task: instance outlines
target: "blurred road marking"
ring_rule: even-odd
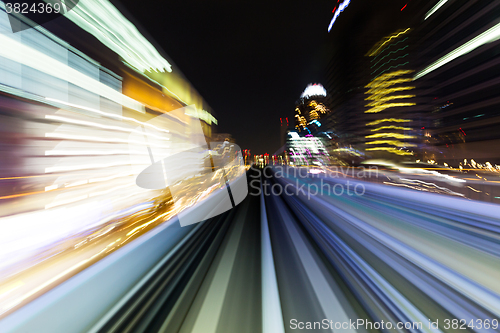
[[[262,333],[285,333],[279,293],[278,288],[275,268],[268,223],[263,192],[262,191],[262,184],[261,187],[261,195],[260,199],[261,209],[261,229],[262,283]]]
[[[301,234],[297,229],[289,212],[282,206],[280,208],[280,212],[285,222],[284,224],[292,240],[305,271],[320,305],[325,315],[325,318],[327,318],[335,323],[350,323],[350,318],[346,313],[343,306],[339,301],[325,277],[324,273],[311,253],[309,248],[302,238]],[[342,329],[342,332],[349,332],[354,333],[357,331],[353,329]]]
[[[183,326],[180,331],[182,333],[186,332],[197,333],[216,333],[220,316],[222,311],[227,290],[234,264],[239,244],[243,229],[245,219],[248,209],[248,200],[242,206],[243,212],[236,217],[235,223],[230,235],[228,241],[223,249],[222,255],[218,254],[218,258],[215,259],[215,263],[218,263],[213,274],[211,281],[195,320],[191,330],[187,326]],[[189,315],[185,322],[191,322]]]

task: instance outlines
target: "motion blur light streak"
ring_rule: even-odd
[[[392,61],[396,61],[403,58],[407,57],[410,54],[405,54],[405,55],[390,59],[386,62],[380,65],[371,73],[372,75],[378,71],[379,69],[388,64]],[[403,49],[401,49],[394,52],[394,53],[398,52]]]
[[[374,93],[378,91],[377,89],[384,88],[397,84],[411,81],[412,80],[407,78],[403,79],[398,79],[387,81],[388,78],[395,76],[396,75],[391,75],[389,76],[380,76],[375,79],[369,84],[364,87],[369,88],[373,88],[368,92],[373,93]],[[406,74],[409,72],[402,73],[400,72],[396,74],[399,75]],[[391,74],[393,73],[388,73]]]
[[[127,107],[140,112],[144,112],[144,106],[131,98],[122,94],[102,83],[85,75],[78,71],[34,49],[22,44],[3,34],[0,34],[0,44],[3,46],[0,50],[0,56],[38,70],[56,78],[72,83],[89,91],[95,93]]]
[[[416,103],[388,103],[386,104],[378,105],[365,111],[365,113],[377,113],[389,108],[393,107],[410,106],[416,105]],[[380,102],[383,103],[383,101]],[[371,104],[367,105],[370,106],[370,105]]]
[[[143,151],[116,150],[50,150],[45,152],[45,156],[59,156],[74,155],[78,156],[89,155],[125,155],[131,153],[139,155],[148,155],[148,153]]]
[[[392,46],[395,46],[394,47],[399,44],[407,41],[408,39],[408,37],[405,38],[401,40],[400,40],[393,44],[390,44],[389,47],[387,47],[383,48],[383,50],[377,53],[371,61],[372,62],[377,59],[380,55],[384,53],[384,51],[391,49]],[[390,54],[395,53],[406,48],[408,45],[395,51],[392,51],[388,53]],[[385,55],[382,59],[386,57]]]
[[[78,5],[64,15],[84,30],[90,33],[105,45],[118,54],[127,62],[141,72],[152,69],[156,71],[166,71],[171,72],[172,68],[168,61],[163,58],[149,41],[143,37],[134,25],[128,20],[107,0],[79,0]]]
[[[171,132],[167,129],[161,128],[151,124],[147,122],[142,122],[136,119],[122,116],[117,114],[109,113],[98,110],[84,106],[66,102],[59,100],[51,98],[46,97],[45,100],[56,102],[56,103],[88,111],[101,115],[111,118],[129,121],[144,126],[149,127],[162,132],[167,133]]]
[[[337,1],[327,34],[323,25],[333,3],[308,3],[308,7],[288,6],[294,16],[284,15],[281,6],[253,6],[235,1],[228,9],[215,3],[137,3],[131,0],[81,0],[68,15],[41,25],[22,15],[14,22],[24,29],[12,34],[9,7],[0,0],[0,291],[0,332],[4,333],[123,333],[288,333],[296,331],[397,332],[464,332],[499,332],[500,307],[500,130],[500,78],[500,1],[446,1],[366,2]],[[188,71],[185,76],[163,49],[168,46]],[[217,116],[204,98],[216,103]],[[337,20],[348,5],[352,13]],[[209,94],[202,98],[194,86]]]
[[[380,119],[369,123],[366,125],[376,125],[385,122],[410,122],[412,121],[408,119],[404,119],[388,118],[383,118],[385,119]]]
[[[404,127],[391,125],[389,126],[382,126],[378,128],[372,129],[370,130],[373,131],[377,131],[385,129],[391,129],[406,130],[410,130],[412,129],[408,127]]]
[[[334,15],[330,23],[328,28],[328,32],[330,32],[331,29],[336,20],[341,12],[349,5],[350,1],[351,0],[343,0],[345,1],[341,3],[338,8],[337,11],[335,11]]]
[[[425,16],[424,20],[426,20],[440,8],[449,0],[439,0],[437,4],[428,11]]]
[[[371,64],[371,68],[372,68],[377,65],[381,61],[392,54],[396,53],[405,49],[409,46],[407,45],[403,47],[396,50],[392,51],[389,52],[377,61],[372,65]],[[401,42],[405,41],[407,38],[406,39],[398,42],[398,43]],[[375,58],[370,61],[372,61],[376,59],[376,56]],[[377,56],[381,54],[380,52]],[[405,56],[408,55],[407,53]],[[396,42],[395,44],[397,44]]]
[[[396,100],[411,99],[417,96],[413,95],[402,95],[395,92],[413,90],[416,87],[402,86],[400,85],[411,81],[411,78],[401,78],[401,76],[409,74],[414,71],[405,69],[390,72],[386,74],[376,76],[364,87],[369,89],[364,93],[370,96],[364,99],[373,101],[365,105],[368,109],[363,112],[366,114],[375,114],[383,112],[385,116],[399,115],[398,110],[403,107],[409,107],[417,104],[413,102],[393,102]],[[393,131],[382,133],[378,133],[364,136],[366,140],[366,145],[382,145],[378,147],[365,148],[368,152],[385,152],[394,154],[400,156],[411,155],[413,152],[399,150],[387,146],[405,147],[417,147],[416,143],[407,142],[411,139],[417,139],[417,136],[399,132],[402,128],[404,132],[406,127],[396,126],[385,126],[386,130],[391,129]],[[378,130],[370,127],[377,125],[381,122],[392,121],[397,118],[386,118],[369,122],[366,125],[370,131]],[[371,140],[378,138],[394,138],[406,141],[386,140]],[[378,42],[383,45],[399,35],[396,34],[384,42]],[[396,61],[401,58],[399,57],[389,59],[386,64],[392,60]],[[394,66],[390,66],[384,71],[388,71]],[[393,53],[399,52],[399,49]],[[384,64],[379,67],[386,66]],[[373,47],[376,48],[378,44]],[[393,88],[387,89],[389,87]]]
[[[54,202],[50,204],[46,205],[45,204],[45,209],[55,208],[53,207],[55,207],[69,204],[84,200],[90,197],[89,195],[84,195],[76,197],[75,197],[68,199],[63,200]]]
[[[388,147],[372,147],[370,148],[366,148],[367,151],[385,151],[398,155],[413,155],[413,153],[394,148]]]
[[[461,46],[452,51],[447,54],[420,71],[415,75],[413,79],[416,80],[443,66],[457,58],[466,54],[476,49],[485,44],[493,42],[500,38],[500,23],[480,34]]]
[[[395,140],[377,140],[373,141],[367,142],[367,144],[386,144],[393,145],[398,147],[415,146],[415,144],[412,144],[399,141]]]
[[[284,333],[283,317],[282,312],[277,280],[276,275],[276,271],[271,241],[270,236],[270,232],[266,209],[265,202],[265,197],[261,191],[260,201],[261,217],[261,240],[262,274],[262,293],[263,297],[262,306],[262,328],[263,333]]]
[[[371,56],[375,56],[383,51],[379,50],[384,47],[384,45],[391,41],[392,39],[397,38],[411,30],[412,29],[408,28],[406,29],[401,31],[393,35],[386,37],[385,36],[385,40],[372,48],[373,49],[369,51],[368,55]]]
[[[365,138],[386,138],[391,137],[399,139],[408,139],[415,138],[415,136],[406,135],[402,134],[394,133],[376,133],[378,134],[368,135],[370,136],[365,136]]]
[[[376,106],[384,103],[391,100],[397,99],[412,98],[416,96],[414,95],[396,95],[384,97],[378,97],[379,94],[378,94],[374,96],[373,95],[365,99],[370,99],[370,100],[374,99],[375,101],[368,104],[365,106]],[[409,88],[405,90],[408,90],[412,88],[410,87],[402,87],[405,88]]]
[[[102,137],[75,135],[59,133],[45,133],[45,137],[50,138],[54,138],[74,140],[101,142],[127,143],[134,143],[139,145],[156,147],[163,148],[167,148],[170,146],[163,145],[159,145],[142,141],[132,141],[124,139],[120,139],[109,137],[111,138]],[[168,140],[167,138],[163,140]]]
[[[143,131],[139,131],[134,129],[129,129],[124,127],[112,126],[91,122],[73,119],[58,116],[46,115],[45,119],[56,120],[63,123],[67,123],[99,128],[119,131],[131,133],[138,133],[157,138],[161,140],[168,140],[170,139],[163,136],[159,136],[151,133],[144,133]]]
[[[410,63],[408,62],[404,62],[406,63],[402,63],[397,65],[391,66],[379,73],[377,77],[380,75],[384,74],[384,73],[393,69],[395,69],[406,65]],[[372,74],[375,73],[374,71]],[[399,57],[398,59],[400,59]],[[396,58],[395,60],[397,60]]]
[[[138,189],[134,179],[150,162],[147,147],[156,153],[175,152],[175,148],[191,144],[192,138],[181,130],[193,119],[209,124],[218,122],[210,113],[190,108],[190,115],[181,110],[181,116],[167,115],[168,121],[152,123],[147,119],[167,111],[146,110],[145,105],[122,92],[122,76],[117,75],[39,26],[13,35],[7,31],[0,35],[3,47],[0,51],[2,76],[1,116],[8,126],[15,120],[11,137],[21,138],[22,145],[10,147],[7,152],[19,150],[15,168],[0,162],[0,173],[10,176],[1,178],[2,215],[0,220],[3,230],[0,239],[0,284],[11,286],[0,294],[0,315],[4,316],[56,286],[121,247],[168,220],[186,208],[182,203],[173,207],[169,191],[153,191]],[[183,190],[186,198],[199,196],[193,187]],[[3,10],[0,17],[2,30],[9,19]],[[0,138],[2,153],[5,141],[2,131]],[[136,140],[130,140],[130,134],[141,136]],[[147,48],[142,48],[143,55],[147,53]],[[154,60],[141,57],[147,62]],[[13,108],[17,114],[10,114]],[[109,18],[108,23],[116,22]],[[129,145],[137,146],[131,150]]]
[[[387,95],[396,92],[411,90],[415,88],[414,86],[399,86],[401,87],[396,87],[388,89],[378,88],[379,89],[374,88],[370,89],[365,93],[370,93],[371,95],[364,99],[367,100],[374,100],[373,104],[374,103],[379,103],[379,101],[385,101],[395,99],[397,99],[399,95],[389,96],[385,96]],[[404,96],[414,96],[412,95],[401,95]],[[367,105],[369,106],[373,103],[371,103]],[[412,97],[407,97],[410,98]]]

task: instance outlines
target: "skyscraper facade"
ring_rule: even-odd
[[[410,28],[397,30],[392,34],[383,38],[371,48],[367,54],[370,60],[369,67],[369,82],[366,86],[364,118],[366,128],[365,135],[365,150],[368,155],[381,157],[407,156],[415,154],[412,149],[417,146],[416,140],[418,137],[412,110],[415,105],[415,97],[411,66],[409,58]]]

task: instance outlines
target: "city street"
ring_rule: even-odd
[[[394,0],[280,1],[68,0],[0,0],[0,333],[292,333],[296,332],[371,333],[500,333],[500,0]]]

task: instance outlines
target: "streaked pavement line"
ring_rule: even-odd
[[[261,195],[260,199],[261,207],[261,247],[262,269],[262,333],[285,333],[281,307],[281,303],[278,288],[271,243],[265,203],[261,184]]]
[[[292,240],[307,275],[310,281],[320,305],[323,310],[325,317],[334,322],[349,323],[350,319],[346,313],[342,305],[336,296],[324,275],[324,273],[319,266],[297,228],[292,221],[290,214],[282,205],[279,209],[285,223],[284,223]],[[340,331],[353,333],[357,330],[351,329],[343,329]]]
[[[230,279],[243,229],[247,210],[248,210],[248,200],[242,208],[242,211],[238,213],[235,218],[235,224],[231,232],[228,240],[223,249],[222,255],[218,255],[214,262],[217,266],[213,266],[215,270],[210,280],[205,282],[209,283],[208,289],[195,318],[192,329],[189,329],[190,324],[181,328],[180,332],[203,333],[216,333]],[[190,322],[193,318],[188,315],[184,323]],[[198,298],[204,293],[200,292]],[[202,285],[201,289],[205,288]],[[209,271],[208,276],[211,275]]]

